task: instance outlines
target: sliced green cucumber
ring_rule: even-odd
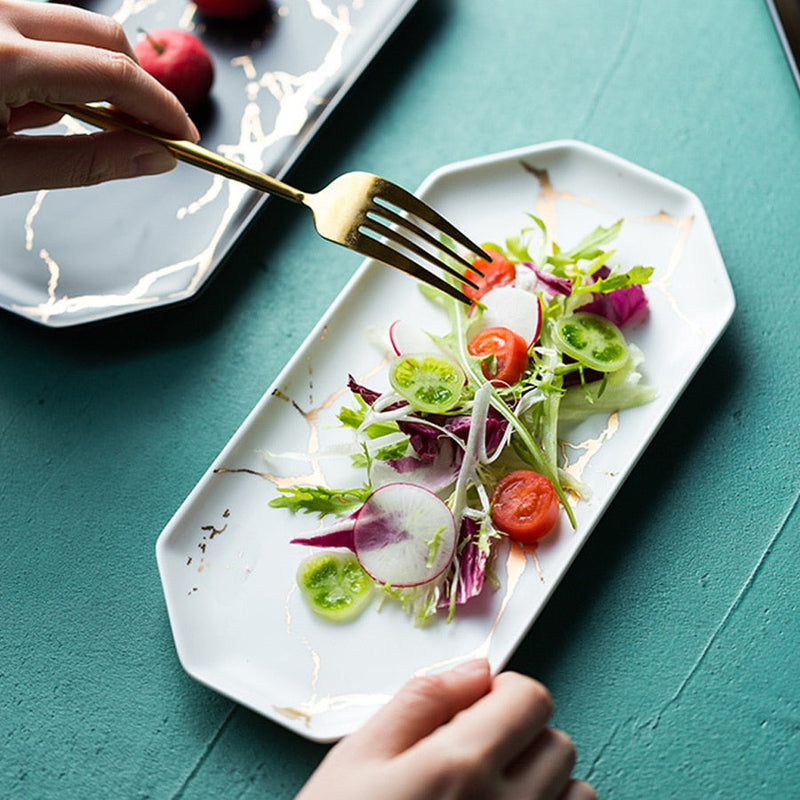
[[[328,552],[309,556],[303,560],[297,569],[297,584],[310,607],[317,615],[336,622],[346,622],[354,618],[363,611],[370,602],[374,586],[373,581],[362,568],[353,553]]]

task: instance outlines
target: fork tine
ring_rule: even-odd
[[[439,258],[433,253],[423,248],[395,229],[384,224],[378,219],[369,216],[364,219],[360,231],[370,231],[378,235],[389,239],[420,258],[424,259],[431,264],[444,270],[458,279],[478,290],[478,285],[471,279],[461,274],[456,269]],[[421,230],[419,235],[450,256],[454,255],[452,251],[438,244],[434,238]],[[472,269],[471,265],[462,258],[458,257],[459,262],[466,264],[468,268]],[[403,224],[403,218],[393,214],[391,215],[399,220],[398,224]]]
[[[444,253],[450,258],[459,263],[467,269],[474,271],[473,264],[453,249],[445,244],[412,220],[397,213],[382,204],[373,203],[374,210],[370,209],[367,217],[372,221],[376,221],[381,217],[396,225],[405,229]],[[455,269],[450,267],[445,267],[446,270],[459,279],[471,282]]]
[[[363,255],[376,259],[396,268],[436,288],[459,301],[466,304],[471,304],[471,300],[456,287],[393,248],[366,234],[362,234],[358,237],[353,246]]]
[[[382,178],[376,185],[377,191],[374,197],[399,209],[410,213],[439,230],[484,260],[491,261],[491,257],[478,245],[470,239],[451,223],[432,208],[414,195],[397,185]]]

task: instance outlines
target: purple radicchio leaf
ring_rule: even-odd
[[[459,566],[459,579],[454,591],[456,604],[461,605],[480,594],[484,585],[488,557],[488,553],[478,547],[475,541],[478,530],[478,524],[475,520],[465,517],[462,521],[460,537],[465,543],[458,556]],[[449,607],[451,600],[450,593],[446,593],[439,602],[439,608]]]
[[[490,408],[490,412],[485,422],[486,449],[490,454],[500,443],[508,423],[504,418],[499,417],[494,410]],[[443,427],[466,443],[469,435],[472,418],[468,415],[460,415],[455,417],[445,418],[442,423]]]
[[[602,372],[586,367],[582,371],[584,383],[592,383],[602,380],[606,375]],[[563,387],[566,388],[577,385],[581,383],[581,374],[576,371],[565,374],[563,380]],[[573,363],[575,359],[565,358],[565,363]]]
[[[635,324],[644,320],[648,316],[649,308],[643,287],[637,284],[626,288],[615,289],[607,293],[593,293],[591,302],[580,307],[579,311],[594,313],[604,317],[620,327]],[[606,266],[602,266],[594,275],[595,280],[606,278],[610,273],[610,269]]]
[[[355,552],[354,536],[355,521],[360,509],[343,519],[339,520],[324,528],[315,534],[297,537],[290,540],[291,544],[306,545],[323,548],[345,548]]]
[[[351,392],[360,396],[367,405],[371,406],[380,396],[378,392],[362,385],[358,383],[352,375],[348,375],[348,388]]]
[[[441,457],[443,449],[452,450],[452,461],[456,470],[460,467],[462,452],[450,439],[438,429],[419,421],[404,420],[399,423],[400,430],[409,436],[410,444],[416,455],[389,462],[400,472],[416,468]],[[465,443],[468,439],[471,422],[470,415],[461,415],[450,417],[438,415],[429,419]],[[500,445],[508,423],[505,419],[490,415],[486,420],[485,436],[487,453],[491,453]]]
[[[534,267],[534,271],[539,281],[544,287],[542,292],[546,297],[549,300],[557,294],[569,296],[572,290],[572,282],[567,278],[558,277]]]

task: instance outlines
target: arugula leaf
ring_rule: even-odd
[[[554,254],[548,258],[549,262],[557,267],[563,267],[584,260],[594,261],[604,255],[604,247],[616,238],[622,226],[623,219],[620,219],[613,225],[606,228],[599,226],[593,231],[582,239],[579,243],[569,250],[560,250],[556,248]]]
[[[598,279],[590,288],[592,292],[610,292],[619,289],[629,288],[634,285],[640,285],[648,283],[654,268],[637,265],[623,273],[617,273],[613,272],[605,278]]]
[[[511,256],[511,261],[530,261],[530,256],[527,243],[531,229],[527,228],[521,231],[519,235],[513,236],[509,236],[506,240],[506,254]],[[493,248],[502,253],[503,249]]]
[[[366,485],[360,488],[346,489],[331,489],[321,486],[305,486],[279,487],[280,496],[273,499],[269,502],[269,506],[275,508],[286,508],[293,512],[316,513],[321,518],[329,514],[340,515],[356,509],[366,501],[372,490]]]
[[[409,444],[408,439],[404,439],[394,444],[386,446],[378,449],[374,456],[375,459],[382,461],[386,461],[399,459],[405,456],[408,451]]]
[[[363,424],[367,410],[367,405],[360,396],[354,395],[359,404],[359,408],[355,409],[342,407],[337,415],[338,420],[345,426],[350,428],[357,429]],[[383,422],[370,424],[364,431],[369,438],[377,438],[386,434],[398,432],[399,428],[398,424],[394,421]]]

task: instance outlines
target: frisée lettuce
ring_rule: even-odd
[[[350,400],[338,412],[339,423],[353,433],[352,463],[363,472],[363,483],[357,487],[296,486],[279,488],[271,507],[317,515],[327,521],[319,531],[292,540],[299,545],[350,551],[385,599],[399,601],[420,625],[440,614],[450,620],[458,608],[497,582],[491,569],[498,542],[508,535],[493,516],[494,491],[503,477],[516,470],[530,470],[550,483],[569,524],[576,526],[573,505],[590,490],[565,470],[559,456],[559,425],[647,403],[656,393],[642,378],[643,353],[625,336],[625,328],[645,323],[649,311],[645,289],[653,270],[648,266],[620,267],[612,247],[623,222],[595,229],[568,250],[551,240],[543,221],[531,215],[532,225],[500,244],[486,243],[493,262],[477,261],[470,275],[478,286],[468,307],[424,285],[420,290],[446,310],[450,324],[446,335],[434,336],[404,320],[388,333],[394,355],[388,366],[390,389],[381,392],[348,377]],[[534,499],[522,497],[519,514],[530,514]],[[480,335],[480,351],[470,345]]]

